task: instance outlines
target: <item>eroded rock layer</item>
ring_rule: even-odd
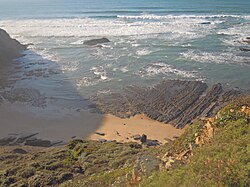
[[[208,88],[207,84],[199,81],[166,80],[152,87],[127,86],[122,93],[111,93],[97,96],[92,98],[92,100],[102,112],[109,113],[122,118],[127,118],[139,114],[144,114],[153,119],[162,122],[171,124],[178,128],[182,128],[187,124],[191,123],[197,116],[211,116],[216,111],[223,106],[230,100],[238,96],[241,92],[237,90],[232,90],[224,91],[221,84],[216,84],[210,88]]]

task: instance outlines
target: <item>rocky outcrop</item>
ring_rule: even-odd
[[[11,134],[6,137],[0,139],[0,146],[16,146],[25,145],[30,146],[45,147],[49,147],[57,145],[61,145],[62,143],[62,141],[58,141],[52,142],[54,141],[40,139],[36,138],[36,135],[38,135],[38,133],[29,133],[25,134]]]
[[[197,116],[211,116],[230,100],[238,96],[241,92],[238,90],[234,90],[224,91],[221,84],[217,84],[208,89],[207,84],[199,81],[166,80],[152,87],[128,86],[120,93],[111,93],[97,96],[92,98],[92,102],[94,102],[102,112],[112,114],[122,118],[127,118],[139,114],[144,114],[153,119],[165,123],[171,124],[178,128],[183,128],[186,124],[190,124]]]
[[[21,44],[16,40],[11,38],[7,32],[1,29],[0,30],[0,65],[4,63],[6,63],[12,60],[21,56],[20,52],[26,48],[27,47]]]
[[[86,45],[93,46],[100,44],[107,43],[111,41],[106,38],[101,38],[99,39],[95,39],[83,41],[85,42],[82,44]]]

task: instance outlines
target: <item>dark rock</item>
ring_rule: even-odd
[[[135,140],[141,140],[141,135],[137,134],[130,137],[133,138]]]
[[[125,87],[123,91],[119,93],[110,93],[96,96],[91,98],[92,102],[96,104],[102,112],[109,113],[122,118],[128,118],[138,114],[145,114],[150,118],[164,123],[168,123],[178,128],[182,128],[187,124],[192,123],[192,120],[199,116],[212,116],[216,110],[226,103],[233,97],[239,96],[239,93],[232,91],[225,94],[228,91],[223,91],[221,84],[216,84],[209,89],[206,83],[199,81],[166,80],[152,87],[129,86]],[[133,139],[140,140],[141,137],[138,136]]]
[[[140,140],[142,144],[146,143],[147,139],[147,136],[144,134],[142,135]]]
[[[88,40],[84,41],[84,45],[87,45],[92,46],[104,43],[107,43],[111,41],[106,38],[99,38],[101,39],[96,39]]]
[[[107,134],[99,132],[95,132],[95,134],[102,136],[105,136]]]
[[[160,145],[158,140],[147,140],[146,143],[147,146],[156,146]]]
[[[52,146],[51,141],[47,140],[36,139],[34,140],[27,140],[25,143],[25,145],[32,146],[47,147],[48,147]]]
[[[7,63],[15,58],[17,58],[21,56],[20,52],[26,49],[26,46],[25,46],[21,44],[16,40],[11,38],[7,32],[1,29],[0,30],[0,64],[3,63]]]
[[[25,133],[27,134],[22,134],[18,135],[16,140],[15,141],[10,144],[12,145],[18,145],[24,142],[30,138],[33,137],[39,133]]]
[[[245,52],[250,51],[250,48],[242,47],[239,48],[240,50]]]
[[[200,24],[204,25],[211,24],[211,22],[203,22]]]
[[[98,139],[99,142],[102,142],[103,143],[108,141],[105,139]]]
[[[25,154],[29,153],[25,150],[20,148],[17,148],[12,151],[14,153],[21,154]]]
[[[16,140],[17,137],[15,136],[10,135],[12,136],[8,136],[4,138],[0,139],[0,146],[8,145],[15,140]]]

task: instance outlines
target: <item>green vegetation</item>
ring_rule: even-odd
[[[218,114],[214,124],[215,131],[214,136],[209,143],[204,145],[195,147],[192,152],[193,156],[190,157],[188,164],[178,166],[165,172],[156,172],[143,183],[142,186],[159,187],[173,187],[200,186],[198,187],[216,186],[245,187],[250,186],[250,116],[241,109],[245,106],[250,106],[250,96],[244,99],[236,102],[226,107]],[[187,149],[189,145],[195,143],[195,133],[201,133],[202,128],[200,122],[196,122],[175,142],[170,146],[169,150],[178,151],[181,149]]]

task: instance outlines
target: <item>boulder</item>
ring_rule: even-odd
[[[142,144],[146,143],[147,139],[147,136],[144,134],[142,135],[140,140]]]
[[[101,38],[99,39],[93,39],[84,41],[83,45],[84,44],[85,45],[94,46],[100,44],[107,43],[111,41],[106,38]]]

